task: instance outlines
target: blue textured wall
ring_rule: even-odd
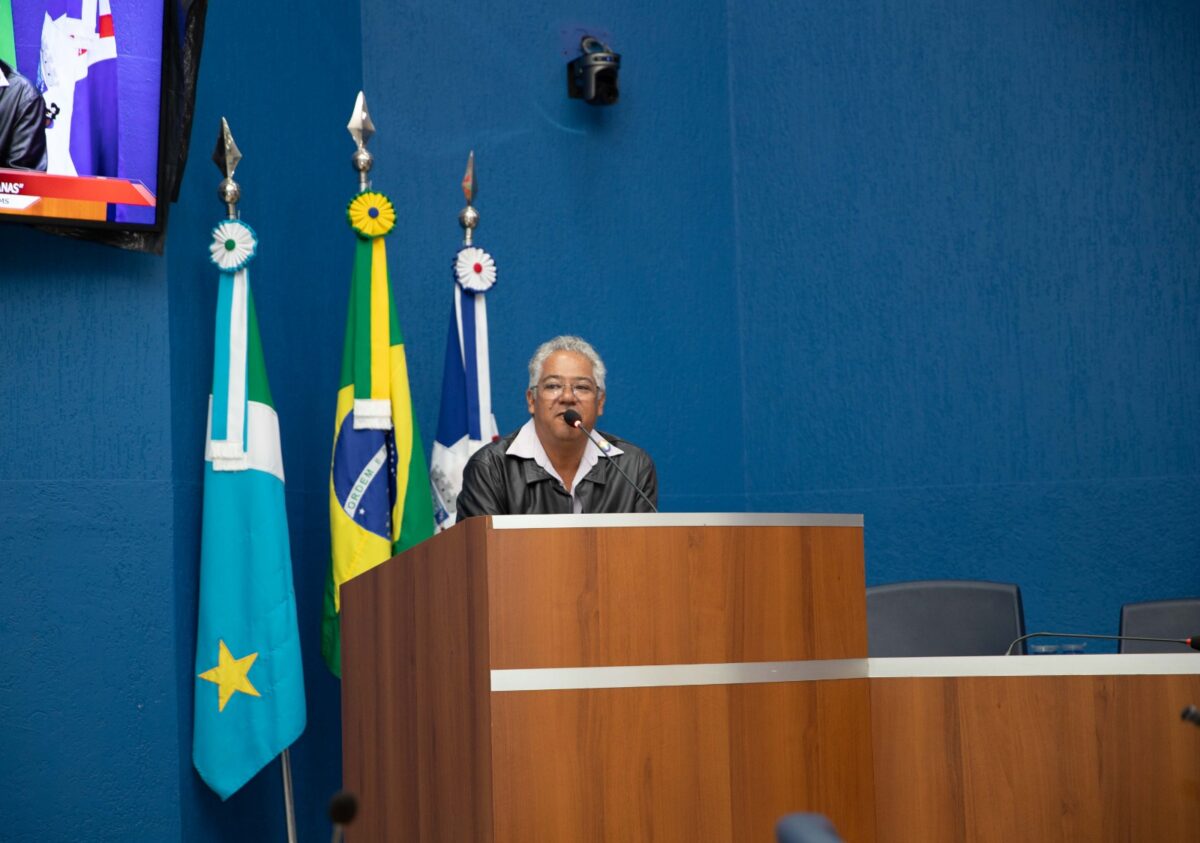
[[[393,197],[401,214],[390,252],[419,416],[428,444],[436,423],[452,284],[450,262],[462,239],[456,217],[464,202],[459,186],[469,150],[475,149],[481,220],[476,241],[497,259],[500,280],[488,298],[494,404],[501,432],[515,431],[528,417],[523,396],[528,358],[539,343],[559,333],[579,333],[595,343],[610,369],[604,426],[654,450],[662,479],[661,501],[669,510],[743,510],[742,428],[734,255],[724,12],[719,4],[618,2],[501,4],[468,2],[446,6],[366,0],[363,4],[364,79],[377,125],[375,186]],[[612,34],[612,48],[624,54],[621,103],[612,109],[594,108],[566,98],[565,64],[577,54],[581,29]]]
[[[1200,12],[1194,4],[827,4],[707,3],[461,4],[450,9],[367,0],[358,14],[303,0],[284,15],[222,0],[211,5],[192,154],[164,258],[145,257],[0,226],[0,506],[0,723],[0,826],[15,839],[282,840],[278,764],[223,805],[196,779],[189,757],[203,415],[211,370],[213,275],[204,262],[208,228],[221,216],[209,154],[222,113],[243,148],[243,214],[263,239],[253,276],[271,381],[280,414],[309,701],[309,727],[293,750],[302,840],[328,834],[322,807],[340,779],[337,686],[320,665],[315,634],[328,545],[324,486],[352,242],[341,211],[355,190],[344,123],[363,83],[379,130],[375,185],[395,199],[401,220],[389,243],[392,272],[426,446],[435,426],[464,157],[477,150],[481,244],[497,257],[502,279],[489,300],[496,412],[505,431],[523,422],[524,363],[538,340],[572,330],[593,339],[611,365],[608,427],[648,447],[660,465],[664,509],[865,512],[869,579],[974,575],[1021,582],[1031,625],[1112,631],[1121,600],[1199,591],[1200,415]],[[605,111],[565,100],[563,68],[581,27],[607,34],[624,57],[622,103]]]
[[[1121,601],[1200,591],[1200,527],[1197,523],[1200,402],[1200,160],[1196,6],[911,4],[696,5],[587,4],[509,9],[481,2],[437,11],[364,2],[364,74],[381,127],[379,185],[398,196],[403,220],[395,241],[422,424],[429,431],[436,417],[444,316],[446,264],[464,152],[475,147],[482,186],[480,241],[501,263],[501,284],[489,298],[495,398],[502,430],[522,422],[523,361],[538,340],[562,329],[592,337],[614,371],[607,423],[657,455],[664,508],[863,512],[867,518],[868,575],[872,583],[914,577],[983,577],[1021,582],[1031,627],[1113,631]],[[622,102],[611,110],[590,109],[562,95],[565,50],[581,27],[607,34],[624,57]]]
[[[135,840],[170,840],[179,837],[176,772],[181,754],[174,735],[177,705],[171,525],[171,434],[165,272],[162,260],[60,239],[23,228],[0,226],[0,312],[4,324],[0,334],[0,512],[0,724],[0,837],[15,840],[118,840],[122,828]]]
[[[851,510],[865,513],[869,581],[977,575],[1021,583],[1030,627],[1114,632],[1121,601],[1200,592],[1200,330],[1200,50],[1200,8],[1194,4],[882,3],[833,10],[825,4],[800,4],[780,19],[773,4],[751,0],[730,6],[739,298],[746,374],[744,393],[748,507],[757,510]]]

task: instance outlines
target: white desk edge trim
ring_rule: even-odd
[[[1200,674],[1200,654],[1165,654],[1008,656],[817,660],[699,664],[646,665],[566,668],[502,669],[490,671],[492,692],[745,684],[860,679],[980,677],[1018,677],[1096,675],[1179,675]]]

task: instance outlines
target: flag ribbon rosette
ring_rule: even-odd
[[[353,308],[356,345],[354,351],[354,412],[353,421],[355,429],[392,430],[391,383],[390,370],[391,322],[389,318],[390,292],[387,274],[385,236],[395,225],[395,213],[391,202],[381,193],[370,191],[358,195],[348,206],[347,215],[352,227],[359,236],[354,259]]]
[[[214,471],[237,471],[246,468],[246,418],[249,411],[246,391],[247,353],[251,303],[247,266],[257,250],[257,238],[249,226],[238,220],[225,220],[213,228],[210,258],[221,271],[218,291],[212,402],[210,417],[209,455]]]

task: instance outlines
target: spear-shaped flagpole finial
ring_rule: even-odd
[[[352,157],[352,165],[359,174],[359,191],[363,192],[369,189],[370,185],[368,175],[373,163],[373,155],[366,149],[366,145],[375,132],[375,128],[372,122],[368,111],[364,93],[360,91],[357,96],[353,111],[347,126],[348,130],[356,142],[357,148]]]
[[[458,219],[464,230],[464,237],[463,246],[472,246],[473,230],[478,225],[479,214],[472,204],[476,189],[474,170],[474,154],[472,149],[469,155],[466,170],[462,182],[462,187],[467,205],[460,213]]]
[[[234,174],[242,156],[234,140],[226,119],[222,116],[220,129],[215,149],[212,157],[214,162],[223,174],[223,178],[218,187],[218,197],[226,205],[229,218],[236,219],[238,215],[237,204],[240,199],[240,187],[234,180]]]

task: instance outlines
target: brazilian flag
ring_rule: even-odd
[[[434,534],[434,520],[428,468],[412,405],[403,338],[388,281],[385,235],[395,226],[395,212],[388,198],[377,192],[363,192],[352,201],[347,212],[357,237],[336,415],[330,482],[331,565],[325,591],[322,626],[322,653],[332,673],[341,676],[340,629],[340,587],[348,581]]]

